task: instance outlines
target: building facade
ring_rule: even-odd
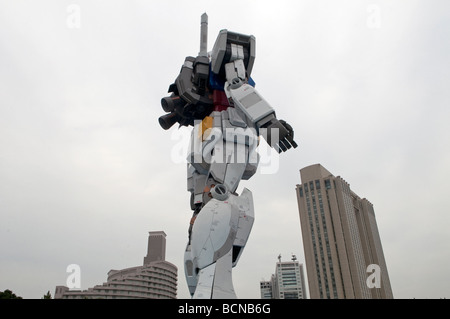
[[[310,297],[314,299],[391,299],[393,296],[373,206],[367,199],[362,199],[351,190],[349,185],[343,178],[334,176],[319,163],[300,170],[302,184],[296,187],[307,272]],[[375,271],[379,271],[379,277],[376,278],[375,287],[369,281],[371,266],[375,266]]]
[[[276,264],[275,274],[272,275],[270,281],[261,281],[260,283],[261,299],[307,299],[305,284],[303,265],[298,262],[294,255],[291,261],[283,262],[282,263],[280,255],[279,260]]]
[[[84,291],[78,290],[72,290],[64,286],[57,286],[55,292],[55,299],[176,299],[177,295],[177,267],[169,262],[165,261],[165,252],[166,234],[161,231],[149,233],[148,253],[144,260],[144,265],[120,270],[112,270],[108,272],[107,282]]]
[[[260,283],[260,287],[261,299],[273,299],[272,291],[273,287],[272,289],[273,277],[271,280],[267,281],[261,281]]]

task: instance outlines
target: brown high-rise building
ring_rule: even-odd
[[[351,190],[349,184],[339,176],[335,177],[320,164],[316,164],[300,170],[302,184],[296,186],[307,273],[310,295],[311,299],[364,299],[393,298],[393,296],[373,206],[367,199],[362,199]]]

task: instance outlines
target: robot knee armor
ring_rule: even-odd
[[[213,197],[214,198],[220,201],[224,201],[228,199],[230,195],[229,191],[227,186],[223,184],[220,184],[211,189],[211,194]]]

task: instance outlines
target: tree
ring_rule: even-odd
[[[22,299],[22,297],[18,296],[15,295],[11,290],[7,289],[3,292],[0,292],[0,299]]]
[[[40,299],[52,299],[52,297],[50,291],[48,291],[47,294],[46,294]]]

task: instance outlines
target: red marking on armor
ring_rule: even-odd
[[[226,110],[230,105],[228,101],[228,99],[224,91],[216,90],[214,90],[213,93],[213,99],[214,111],[218,111],[220,112]]]

